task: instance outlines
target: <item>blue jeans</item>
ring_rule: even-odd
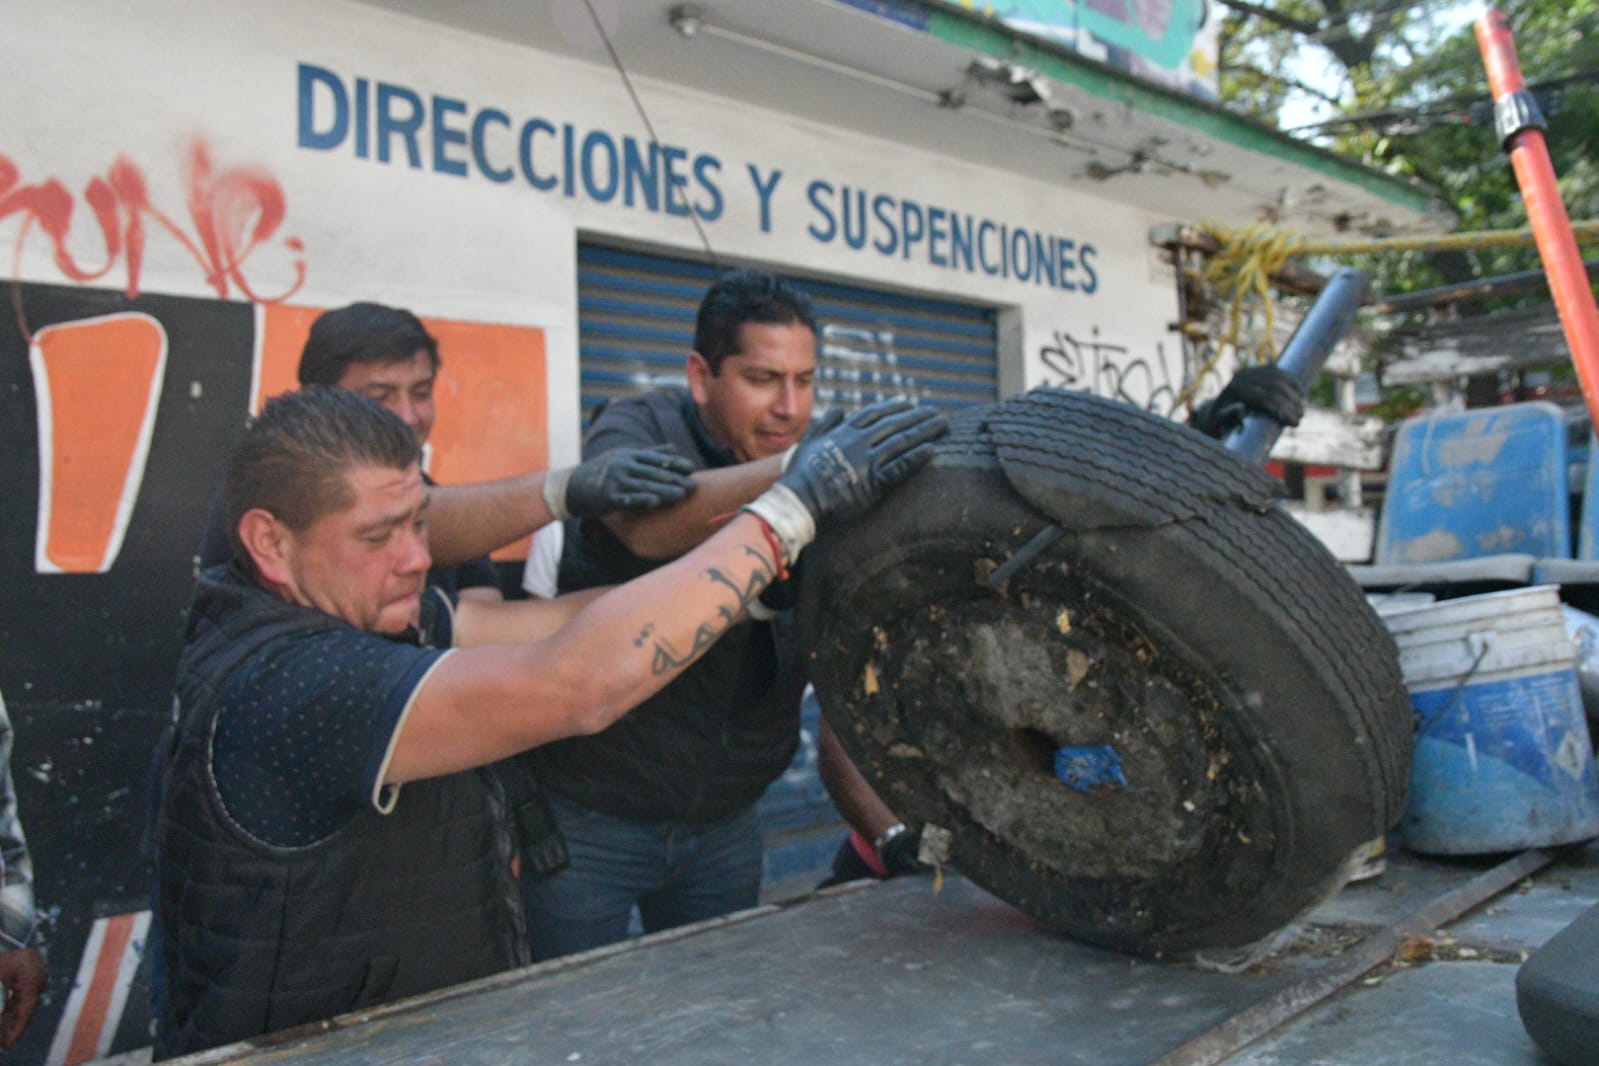
[[[570,865],[552,875],[538,876],[524,869],[521,882],[533,959],[540,961],[624,940],[633,908],[637,906],[645,932],[654,932],[756,906],[762,874],[762,835],[755,806],[722,820],[706,823],[645,823],[602,814],[552,792],[547,794],[554,817],[565,839]]]

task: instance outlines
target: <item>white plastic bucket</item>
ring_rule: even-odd
[[[1599,786],[1576,673],[1576,650],[1567,633],[1556,586],[1537,586],[1385,611],[1384,619],[1398,646],[1402,671],[1418,718],[1408,807],[1401,826],[1406,846],[1423,854],[1480,854],[1575,842],[1599,835]]]

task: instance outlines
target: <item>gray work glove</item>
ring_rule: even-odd
[[[800,440],[782,453],[781,468],[785,473],[799,448],[806,442],[827,434],[841,424],[845,416],[845,411],[840,408],[830,408],[820,416],[812,419]]]
[[[819,416],[813,418],[802,437],[801,443],[827,435],[841,425],[845,419],[847,413],[841,408],[830,408]]]
[[[763,518],[783,543],[790,564],[817,531],[859,515],[877,503],[887,491],[910,476],[933,456],[933,442],[947,431],[947,420],[935,411],[899,400],[879,402],[851,415],[825,434],[802,441],[778,482],[745,508]]]
[[[1267,415],[1284,427],[1299,425],[1304,409],[1303,393],[1295,378],[1272,364],[1240,368],[1217,397],[1198,406],[1189,422],[1190,426],[1216,439],[1222,439],[1240,426],[1247,414],[1256,413]]]
[[[649,509],[680,502],[694,491],[696,484],[692,477],[693,465],[668,443],[648,448],[623,448],[607,452],[573,467],[550,471],[544,476],[543,497],[555,519],[599,517],[616,511]]]

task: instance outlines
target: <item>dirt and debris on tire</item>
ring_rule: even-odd
[[[1251,943],[1288,923],[1343,882],[1353,855],[1395,823],[1403,807],[1412,721],[1392,642],[1353,581],[1310,534],[1273,503],[1272,482],[1197,433],[1125,405],[1060,390],[1037,390],[1009,401],[959,413],[932,463],[866,519],[816,542],[802,566],[800,608],[803,637],[822,705],[846,749],[901,818],[949,829],[957,869],[1054,929],[1120,950],[1166,955]],[[1061,751],[1108,751],[1120,769],[1088,785],[1069,786],[1054,766]],[[988,577],[1051,524],[1064,534],[996,588]]]

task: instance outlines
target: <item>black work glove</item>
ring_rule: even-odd
[[[926,869],[919,858],[922,833],[920,827],[912,829],[908,828],[894,835],[877,850],[879,859],[883,863],[887,878],[919,873]]]
[[[695,491],[696,483],[691,476],[694,467],[690,460],[678,454],[669,443],[648,448],[623,448],[608,452],[573,467],[547,472],[542,494],[556,521],[572,517],[599,517],[616,511],[649,509],[679,502]]]
[[[1268,364],[1240,368],[1218,396],[1196,407],[1189,425],[1219,441],[1240,426],[1247,415],[1253,413],[1264,414],[1285,427],[1298,426],[1304,411],[1304,396],[1293,376],[1273,365]]]
[[[947,421],[938,412],[897,400],[877,403],[856,412],[825,433],[802,442],[778,483],[797,497],[819,529],[863,513],[933,456],[932,442],[947,431]]]
[[[817,531],[863,513],[933,457],[933,441],[947,432],[947,421],[937,412],[898,400],[877,403],[852,414],[826,434],[801,442],[785,472],[771,488],[742,509],[757,514],[780,541],[784,557],[778,567],[793,563]]]

